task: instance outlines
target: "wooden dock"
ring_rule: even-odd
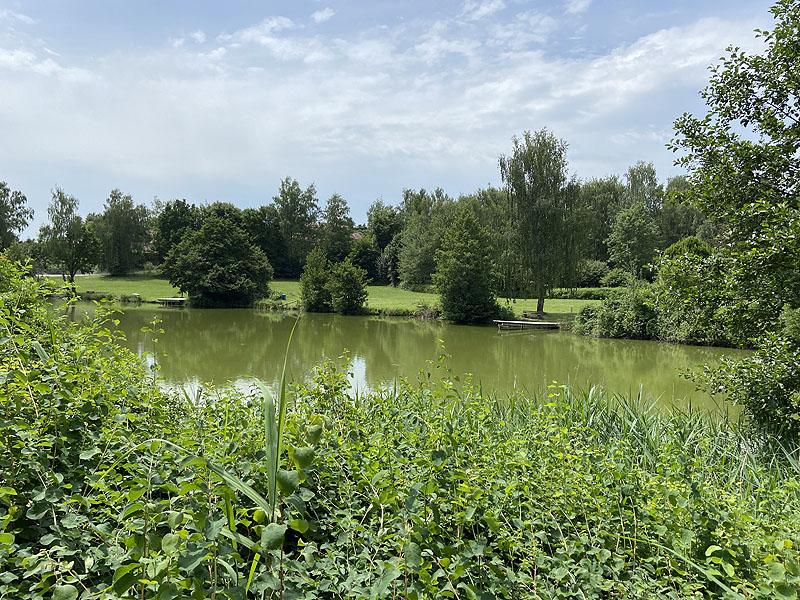
[[[492,321],[497,325],[499,330],[511,330],[534,329],[558,329],[560,325],[556,322],[529,321],[497,320]]]
[[[172,298],[158,298],[157,301],[163,306],[182,306],[186,301],[186,297],[174,297]]]

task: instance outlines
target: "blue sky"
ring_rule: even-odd
[[[36,214],[29,235],[45,220],[51,189],[56,185],[79,198],[81,212],[100,211],[111,188],[119,188],[139,202],[184,198],[193,203],[228,201],[241,207],[268,204],[285,175],[316,186],[321,206],[334,191],[347,198],[357,223],[364,220],[368,205],[378,197],[395,205],[406,188],[442,188],[452,196],[500,183],[497,158],[511,149],[511,136],[546,127],[569,144],[570,171],[582,179],[623,173],[638,160],[653,161],[661,180],[679,173],[665,144],[672,136],[672,121],[684,112],[703,113],[699,92],[708,80],[708,69],[731,43],[753,52],[762,48],[752,30],[771,27],[770,3],[759,0],[638,2],[588,0],[540,1],[509,0],[415,1],[169,1],[0,1],[0,179],[25,193]]]

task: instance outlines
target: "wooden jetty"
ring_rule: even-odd
[[[558,329],[560,325],[556,322],[530,321],[498,320],[492,320],[497,325],[499,330],[519,330],[532,328],[533,329]]]
[[[163,306],[182,306],[186,301],[186,297],[173,297],[171,298],[158,298],[157,301]]]

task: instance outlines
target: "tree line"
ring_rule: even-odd
[[[469,265],[485,272],[483,285],[491,297],[538,297],[540,309],[553,288],[611,285],[651,274],[646,267],[660,250],[689,235],[698,235],[712,243],[717,233],[697,208],[679,202],[688,185],[681,175],[660,183],[652,163],[639,161],[623,175],[581,180],[568,172],[567,143],[544,129],[512,138],[512,153],[498,159],[503,186],[486,188],[454,198],[441,189],[405,189],[397,205],[377,200],[368,208],[366,224],[355,226],[346,199],[335,193],[321,206],[313,183],[303,188],[296,179],[285,177],[269,205],[241,209],[227,202],[198,205],[179,199],[144,206],[116,188],[109,193],[102,212],[80,216],[78,199],[59,188],[53,189],[47,219],[36,239],[20,241],[16,238],[33,216],[24,195],[0,183],[0,241],[11,257],[32,262],[35,270],[61,273],[70,282],[79,273],[97,269],[120,276],[145,268],[161,270],[178,288],[216,304],[248,304],[267,293],[270,278],[300,278],[311,250],[318,249],[331,266],[348,261],[373,283],[423,289],[447,287],[442,274],[437,275],[437,255],[449,252],[450,260],[462,260],[458,252],[443,246],[452,227],[469,228],[482,265]]]

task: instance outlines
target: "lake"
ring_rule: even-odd
[[[450,355],[444,362],[456,375],[470,374],[485,390],[504,396],[516,390],[539,391],[556,381],[580,387],[603,386],[608,392],[635,395],[641,385],[646,396],[661,403],[715,409],[714,399],[695,391],[695,385],[679,374],[704,364],[717,364],[723,354],[735,357],[747,354],[740,350],[678,345],[647,341],[596,339],[562,331],[499,332],[495,326],[463,326],[438,322],[389,317],[349,317],[325,314],[302,314],[289,353],[289,379],[310,381],[314,367],[348,353],[352,361],[352,387],[361,390],[383,386],[403,376],[414,381],[421,370],[439,376],[438,357],[444,353]],[[138,354],[156,351],[166,385],[195,387],[209,381],[219,385],[229,382],[246,389],[256,376],[272,386],[278,384],[288,337],[297,314],[241,309],[171,309],[148,305],[127,305],[119,316],[119,329],[127,335],[125,345]],[[152,334],[141,332],[157,316],[165,333],[159,335],[154,349]],[[78,304],[76,311],[93,310],[92,304]]]

